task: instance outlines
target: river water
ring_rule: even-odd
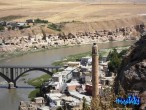
[[[92,45],[84,45],[80,46],[76,46],[64,48],[49,50],[41,52],[34,53],[28,54],[22,56],[16,57],[9,59],[1,61],[0,60],[0,65],[30,65],[37,66],[42,65],[47,66],[45,65],[50,65],[55,61],[59,60],[70,55],[73,55],[86,52],[91,51]],[[29,92],[33,90],[32,88],[19,88],[10,90],[6,88],[0,88],[0,110],[18,110],[18,106],[20,101],[23,100],[27,101],[28,99],[29,101],[28,96]],[[98,45],[100,50],[101,49],[114,47],[121,46],[126,46],[131,45],[136,41],[124,41],[122,42],[118,42],[100,43]],[[39,76],[45,73],[32,72],[25,78],[34,78]],[[28,86],[27,84],[23,83],[24,82],[20,80],[17,82],[17,86]],[[1,77],[0,80],[0,81],[4,81]],[[6,85],[8,84],[3,84]]]

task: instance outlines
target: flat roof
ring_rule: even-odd
[[[60,99],[63,99],[67,101],[78,102],[79,104],[80,100],[71,96],[65,96]]]
[[[42,97],[37,97],[34,99],[45,99]]]
[[[91,101],[91,97],[90,99],[91,96],[88,96],[84,94],[82,94],[76,91],[69,91],[70,95],[77,98],[81,100],[82,100],[84,96],[89,103]]]
[[[48,97],[49,97],[53,100],[60,100],[61,98],[60,97],[64,94],[58,93],[50,93],[46,94],[47,96]]]
[[[67,68],[63,70],[67,71],[71,71],[75,69],[76,68],[78,67],[67,67]]]
[[[65,83],[69,86],[70,85],[82,85],[77,81],[72,81],[69,83]]]
[[[90,56],[85,56],[87,57],[83,57],[80,59],[85,58],[89,58],[89,59],[93,57]]]
[[[102,77],[101,80],[113,80],[115,78],[111,77]]]
[[[38,108],[41,110],[50,110],[49,106],[43,106]]]
[[[72,71],[68,71],[64,70],[66,71],[58,72],[52,75],[54,76],[51,77],[58,77],[64,75],[66,75]]]

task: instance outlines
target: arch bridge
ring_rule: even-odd
[[[17,80],[24,74],[31,71],[41,71],[46,73],[50,75],[51,76],[52,76],[54,71],[56,72],[62,67],[56,66],[0,66],[0,76],[6,80],[8,82],[9,86],[8,88],[10,89],[13,88],[17,87],[16,84]]]

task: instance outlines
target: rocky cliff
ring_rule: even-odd
[[[126,92],[128,93],[129,90],[136,91],[138,91],[141,98],[142,103],[145,103],[146,101],[146,32],[145,32],[141,35],[141,39],[134,44],[130,49],[124,58],[122,62],[122,64],[119,72],[116,79],[116,84],[119,80],[120,82],[120,83]],[[117,88],[119,87],[118,85]]]
[[[138,84],[145,83],[146,83],[146,31],[141,37],[141,39],[134,44],[130,49],[124,58],[122,64],[121,68],[118,74],[118,78],[123,86],[125,90],[131,90],[129,89],[139,90],[143,88],[144,89],[146,89],[146,85],[140,85]]]

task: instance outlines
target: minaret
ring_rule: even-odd
[[[92,50],[92,98],[94,98],[98,96],[99,94],[99,90],[98,86],[99,82],[98,71],[98,67],[99,59],[98,52],[98,48],[96,44],[97,43],[93,43]]]

